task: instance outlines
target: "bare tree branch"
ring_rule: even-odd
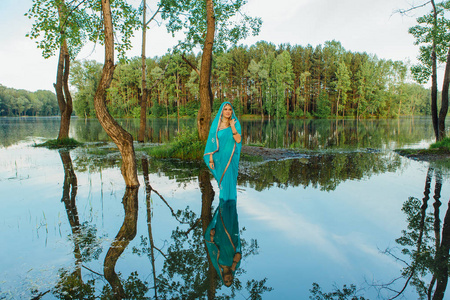
[[[201,219],[202,218],[198,218],[196,221],[189,230],[185,232],[185,235],[187,235],[194,229],[195,229],[196,226],[200,223]]]
[[[153,21],[156,16],[160,11],[161,7],[161,5],[160,5],[157,10],[149,20],[150,21],[146,22],[145,26],[148,26],[149,25],[151,21]],[[159,22],[158,24],[160,25]]]
[[[165,199],[159,192],[152,188],[150,184],[149,185],[150,187],[153,192],[155,192],[166,205],[169,209],[170,209],[171,213],[179,223],[184,224],[190,224],[187,222],[185,222],[179,219],[175,213],[175,211],[173,209]]]
[[[161,251],[163,250],[161,250],[155,246],[152,247],[157,250],[160,254],[164,256],[165,259],[167,259],[167,258],[166,254]]]
[[[200,71],[186,58],[184,54],[181,55],[181,56],[184,61],[200,76]]]
[[[89,268],[84,265],[82,265],[82,267],[93,273],[102,277],[104,277],[104,275],[92,270],[92,269]]]
[[[425,6],[430,3],[432,2],[430,1],[428,1],[420,5],[410,7],[409,9],[399,9],[395,11],[394,12],[394,13],[398,13],[402,15],[407,15],[407,13],[414,10]]]

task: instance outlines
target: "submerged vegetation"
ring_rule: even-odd
[[[35,147],[43,147],[51,149],[68,148],[75,148],[84,144],[80,142],[79,142],[72,138],[65,138],[61,139],[55,139],[49,140],[41,144],[36,144]]]
[[[447,137],[442,140],[437,142],[430,145],[430,149],[440,149],[444,151],[446,150],[449,154],[450,152],[450,138]]]
[[[176,158],[184,160],[201,160],[203,156],[203,151],[205,147],[204,143],[198,139],[198,132],[191,128],[186,128],[179,133],[172,142],[158,146],[151,147],[144,149],[150,156],[157,158]]]
[[[450,138],[445,138],[442,140],[434,143],[430,145],[428,149],[396,149],[395,151],[399,154],[406,157],[418,160],[431,161],[441,161],[444,163],[446,163],[450,157]]]

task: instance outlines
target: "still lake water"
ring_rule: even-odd
[[[444,219],[450,194],[448,167],[442,164],[415,161],[398,156],[392,149],[425,147],[434,141],[430,118],[408,118],[397,120],[354,121],[350,120],[248,121],[242,121],[244,143],[274,148],[293,148],[305,154],[300,158],[287,160],[255,162],[242,160],[238,180],[238,198],[237,207],[243,245],[243,257],[233,288],[208,283],[211,273],[202,239],[202,211],[205,207],[199,183],[205,184],[205,173],[201,165],[173,160],[157,160],[138,154],[140,187],[136,192],[126,190],[119,166],[120,161],[113,145],[96,120],[72,119],[70,136],[88,145],[69,151],[50,150],[32,147],[37,143],[56,137],[59,129],[59,118],[0,118],[0,299],[90,299],[111,296],[112,285],[103,277],[105,264],[113,268],[120,278],[118,285],[136,298],[185,299],[206,298],[207,291],[218,298],[225,295],[240,299],[258,299],[254,295],[261,295],[262,299],[308,299],[316,282],[324,293],[353,284],[357,295],[370,299],[385,299],[394,295],[392,291],[376,287],[399,277],[405,265],[393,255],[409,263],[411,259],[401,253],[402,246],[395,242],[408,227],[407,216],[401,207],[413,196],[421,203],[428,174],[432,180],[428,213],[432,214],[435,190],[441,182],[440,199],[443,203],[439,212],[441,223]],[[195,120],[149,120],[148,145],[172,140],[178,130],[194,125]],[[121,120],[121,124],[136,136],[138,128],[137,120]],[[419,299],[416,289],[409,284],[401,299]],[[389,287],[399,291],[407,279],[401,278]],[[91,149],[100,148],[111,153],[99,156]],[[427,284],[432,276],[428,274],[422,277]],[[213,189],[218,192],[216,183],[211,181]],[[211,209],[218,205],[217,195]],[[137,207],[132,203],[137,198]],[[388,248],[391,254],[383,253]]]

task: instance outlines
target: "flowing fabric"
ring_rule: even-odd
[[[238,218],[236,206],[236,201],[231,200],[225,201],[221,200],[215,212],[212,220],[208,226],[205,235],[205,239],[211,261],[215,268],[219,276],[223,280],[223,266],[232,266],[235,253],[241,253],[241,244],[239,231]],[[211,229],[215,230],[214,239],[211,238]],[[232,272],[234,276],[235,271],[240,265],[240,260],[237,264],[235,270]]]
[[[234,139],[231,127],[219,129],[224,106],[228,104],[232,107],[231,103],[223,102],[217,114],[212,123],[204,153],[204,160],[217,182],[220,190],[219,197],[219,204],[209,225],[204,236],[207,246],[210,258],[218,274],[223,282],[223,266],[231,267],[233,263],[233,258],[236,253],[241,253],[241,245],[239,231],[238,218],[236,205],[237,195],[237,181],[239,162],[242,143],[236,143]],[[233,109],[231,118],[236,120],[235,128],[240,135],[241,133],[241,127]],[[209,161],[212,153],[214,164],[214,169],[209,168]],[[211,229],[215,230],[214,238],[211,238]],[[236,268],[240,266],[240,261],[236,264]]]
[[[224,129],[219,130],[220,123],[224,106],[228,104],[232,107],[230,102],[223,102],[216,116],[212,122],[203,158],[210,169],[218,184],[220,190],[219,199],[228,200],[236,200],[237,196],[236,190],[239,162],[242,143],[236,143],[233,137],[231,126]],[[240,135],[241,133],[241,127],[233,108],[232,119],[236,120],[235,128]],[[209,167],[209,162],[210,154],[213,154],[214,170]]]

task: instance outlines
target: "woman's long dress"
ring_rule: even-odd
[[[213,154],[214,165],[214,169],[210,169],[218,184],[220,189],[219,198],[219,205],[216,209],[212,220],[208,226],[204,236],[211,260],[219,276],[223,280],[222,274],[223,270],[222,266],[232,266],[234,255],[241,252],[241,246],[236,203],[237,197],[237,180],[241,147],[241,143],[236,143],[234,139],[231,127],[224,128],[219,130],[220,118],[223,108],[226,103],[224,103],[219,110],[218,115],[212,124],[205,151],[204,159],[206,164],[209,165],[210,154]],[[236,130],[241,134],[240,124],[237,121]],[[211,230],[215,230],[214,238],[211,242]],[[236,266],[236,270],[240,264],[240,260]],[[233,118],[236,118],[234,112],[233,110]]]

